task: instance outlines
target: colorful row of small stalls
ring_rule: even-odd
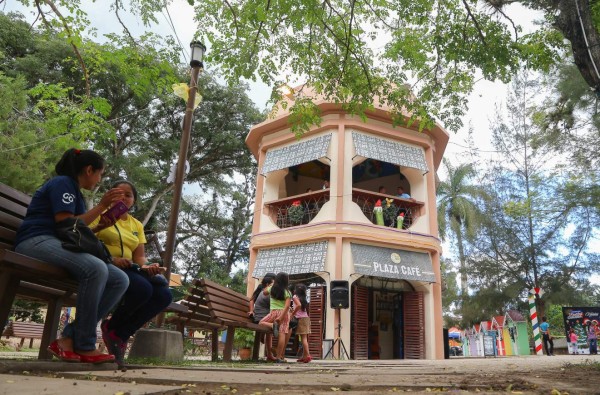
[[[530,355],[530,348],[527,328],[528,324],[527,319],[519,311],[513,310],[508,310],[504,316],[497,316],[493,317],[488,321],[484,321],[469,328],[461,331],[461,335],[463,354],[465,356],[481,357],[490,355],[489,346],[486,354],[484,347],[484,337],[493,336],[494,354],[496,356]]]

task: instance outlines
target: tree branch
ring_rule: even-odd
[[[89,98],[91,95],[91,90],[88,70],[78,48],[73,41],[74,36],[72,32],[65,19],[53,2],[52,0],[41,0],[51,8],[58,17],[62,23],[63,27],[67,34],[69,38],[69,42],[73,49],[79,62],[81,68],[84,74],[85,83],[86,87],[86,96]],[[38,10],[43,14],[40,4],[40,0],[35,0]],[[47,26],[52,27],[44,17],[42,18]]]
[[[466,0],[462,0],[463,3],[466,9],[469,16],[473,21],[478,32],[480,38],[483,44],[487,47],[487,44],[484,36],[480,26],[474,15],[472,13],[470,7],[467,2]]]
[[[152,202],[148,211],[148,212],[141,223],[145,226],[148,222],[154,213],[158,204],[162,198],[164,196],[173,189],[174,185],[175,184],[172,184],[166,188],[162,191],[157,193],[152,199]]]
[[[358,56],[347,44],[344,40],[340,39],[336,34],[331,28],[331,27],[326,24],[322,17],[320,18],[321,23],[322,23],[324,28],[330,33],[338,44],[345,46],[348,51],[353,54],[355,58],[360,64],[367,79],[368,83],[369,89],[372,89],[372,83],[368,68],[364,63],[363,59]]]
[[[346,52],[343,63],[343,67],[341,75],[343,76],[345,73],[347,63],[350,52],[350,49],[352,37],[352,25],[354,17],[354,9],[356,1],[357,0],[353,0],[351,4],[350,15],[350,19],[349,21],[348,28],[346,36]]]
[[[115,14],[119,22],[123,28],[126,33],[134,44],[136,44],[135,38],[134,38],[129,30],[121,19],[118,10],[119,12],[120,4],[120,0],[115,0]]]
[[[250,59],[255,56],[254,55],[257,48],[257,44],[259,39],[260,34],[264,25],[264,21],[260,21],[259,27],[256,33],[253,44],[251,53],[249,55],[249,59]],[[272,1],[268,0],[267,5],[265,11],[269,11],[270,6],[271,2]]]
[[[237,16],[234,9],[228,0],[224,0],[224,2],[227,6],[231,12],[233,16],[235,29],[236,31],[236,37],[239,37],[239,32]]]

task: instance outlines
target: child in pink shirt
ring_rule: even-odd
[[[309,363],[312,359],[309,351],[308,336],[311,332],[311,324],[307,309],[308,305],[306,292],[308,291],[304,284],[296,284],[293,300],[294,308],[292,314],[298,321],[298,325],[295,334],[300,335],[303,349],[303,356],[296,362]]]
[[[578,349],[577,343],[578,337],[574,330],[574,329],[571,328],[569,334],[569,341],[570,339],[572,353],[575,355],[578,354],[577,348]]]

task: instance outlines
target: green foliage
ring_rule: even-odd
[[[590,7],[592,18],[592,22],[597,31],[600,31],[600,1],[598,0],[590,0]]]
[[[597,213],[590,209],[590,195],[584,196],[581,191],[591,189],[585,178],[573,178],[569,172],[557,171],[563,168],[560,160],[548,161],[552,154],[552,144],[544,137],[545,130],[538,121],[536,108],[530,104],[536,102],[536,95],[544,94],[538,79],[532,79],[529,74],[523,73],[514,82],[506,109],[507,119],[499,113],[492,126],[495,148],[502,153],[499,160],[490,163],[484,178],[487,192],[481,206],[483,222],[476,238],[471,241],[469,263],[472,286],[477,290],[462,307],[463,320],[479,320],[481,311],[491,312],[510,308],[525,309],[527,293],[532,288],[538,286],[544,290],[544,295],[537,303],[539,312],[561,305],[570,305],[589,302],[597,293],[597,287],[589,283],[590,276],[600,270],[598,256],[591,248],[594,229],[598,222]]]
[[[398,209],[396,205],[384,199],[382,203],[382,210],[384,218],[384,220],[388,223],[395,223],[393,222],[397,219],[398,213]]]
[[[13,304],[10,314],[10,318],[14,318],[15,321],[32,321],[38,323],[44,323],[44,317],[41,309],[45,304],[21,299],[16,299]]]
[[[275,88],[296,79],[304,81],[311,89],[302,89],[290,110],[292,131],[299,135],[321,120],[312,99],[323,97],[362,117],[377,100],[393,112],[396,124],[416,124],[420,130],[432,127],[438,118],[451,130],[459,130],[467,105],[467,97],[478,77],[507,82],[522,66],[545,71],[560,58],[560,52],[566,48],[565,37],[581,48],[586,48],[582,35],[570,36],[577,28],[564,21],[577,21],[574,7],[566,7],[564,3],[539,0],[502,1],[486,0],[486,8],[474,0],[416,0],[357,2],[334,0],[322,3],[312,0],[280,0],[276,1],[244,0],[233,3],[217,0],[187,1],[197,15],[198,29],[211,44],[207,61],[221,69],[229,84],[236,84],[242,79],[261,80]],[[95,34],[85,11],[86,5],[80,1],[54,0],[58,13],[40,7],[47,30],[54,30],[73,51],[86,41],[84,37]],[[139,17],[145,26],[158,23],[157,17],[170,3],[156,0],[128,0],[114,3],[111,8],[120,22],[119,12],[127,12]],[[534,33],[522,34],[523,28],[510,18],[503,7],[515,2],[544,13],[544,18]],[[597,0],[590,0],[593,27],[585,33],[589,36],[598,34],[600,8]],[[591,65],[576,59],[583,75],[592,75]],[[123,26],[128,43],[135,41],[127,27]],[[272,97],[274,104],[281,96],[274,88]],[[35,6],[28,0],[19,0],[26,8]],[[587,84],[596,86],[591,79]]]
[[[481,288],[472,295],[462,295],[462,303],[460,311],[462,316],[461,323],[461,327],[467,327],[472,324],[490,320],[493,317],[502,315],[503,316],[513,300],[499,289],[487,288]]]
[[[304,216],[304,208],[301,202],[298,202],[300,203],[296,205],[292,204],[292,205],[288,207],[287,212],[288,218],[291,224],[295,225],[299,225],[301,223]]]
[[[242,348],[252,348],[254,344],[255,332],[251,330],[243,328],[236,328],[234,335],[234,346],[239,349]]]
[[[450,270],[451,262],[443,258],[441,262],[442,290],[442,306],[445,325],[448,327],[456,325],[458,321],[452,313],[459,301],[459,291],[456,279],[456,273]]]
[[[3,35],[0,46],[0,89],[3,93],[3,101],[0,107],[0,129],[4,131],[0,137],[0,165],[5,169],[0,176],[0,181],[30,194],[51,175],[54,165],[64,150],[73,146],[83,148],[87,146],[89,140],[95,137],[109,135],[112,129],[105,119],[110,105],[104,98],[80,96],[77,92],[84,92],[71,85],[73,76],[64,43],[54,36],[29,30],[19,15],[13,14],[8,15],[0,14],[0,30],[6,32],[18,32],[19,35],[11,34]]]
[[[0,91],[2,91],[3,99],[0,105],[0,128],[3,132],[0,136],[0,165],[3,170],[0,174],[0,182],[10,185],[24,192],[31,193],[41,185],[48,175],[52,173],[54,165],[58,160],[63,150],[71,146],[81,146],[70,135],[57,133],[52,127],[55,121],[30,113],[31,98],[26,89],[26,82],[22,77],[12,78],[5,75],[0,70]]]
[[[5,170],[0,175],[0,181],[29,193],[33,192],[52,174],[54,165],[66,148],[72,147],[87,148],[93,141],[93,148],[107,159],[107,167],[104,179],[96,193],[101,193],[116,179],[126,178],[135,183],[140,195],[134,215],[158,233],[163,244],[168,220],[172,185],[165,181],[179,148],[185,104],[171,92],[171,84],[188,80],[187,68],[181,70],[174,66],[178,55],[169,42],[150,34],[141,37],[136,41],[110,34],[106,43],[98,44],[86,39],[77,43],[90,77],[90,97],[86,96],[82,70],[73,59],[72,47],[58,34],[49,29],[30,29],[21,16],[0,14],[0,31],[20,33],[2,35],[0,41],[0,88],[4,95],[0,107],[0,126],[4,132],[0,136],[0,164]],[[221,205],[203,199],[196,204],[183,202],[181,216],[185,221],[179,232],[175,260],[189,279],[204,275],[245,293],[242,270],[248,259],[248,242],[251,229],[253,182],[256,167],[244,141],[250,127],[264,119],[247,95],[245,85],[225,87],[206,74],[202,74],[198,82],[203,101],[196,110],[188,159],[192,167],[186,182],[229,203]],[[189,254],[188,245],[202,239],[198,246],[189,246],[199,255]],[[208,226],[206,239],[202,238],[201,226]],[[221,215],[214,215],[217,207],[222,210]]]
[[[565,337],[565,329],[563,316],[562,311],[562,306],[558,305],[551,305],[546,307],[545,316],[547,317],[547,321],[550,325],[552,337]]]
[[[437,214],[440,236],[444,241],[449,227],[456,239],[456,243],[460,265],[461,285],[461,292],[466,295],[468,285],[467,260],[464,240],[472,240],[477,231],[481,220],[481,213],[476,201],[484,195],[483,189],[471,184],[471,180],[476,174],[473,164],[461,164],[455,168],[448,160],[444,159],[444,164],[448,172],[448,181],[441,181],[437,188],[437,197],[438,201]]]

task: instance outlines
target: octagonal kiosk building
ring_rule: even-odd
[[[245,142],[259,163],[251,243],[247,293],[251,294],[266,273],[287,272],[292,284],[305,283],[308,289],[311,330],[309,345],[312,358],[387,359],[440,359],[444,357],[440,262],[441,245],[438,235],[436,208],[436,174],[449,138],[445,130],[439,126],[420,132],[415,128],[392,125],[392,117],[385,107],[376,105],[366,115],[366,120],[345,113],[341,106],[324,100],[315,100],[321,111],[321,124],[313,127],[298,140],[290,130],[288,119],[290,114],[279,106],[275,116],[251,128]],[[292,339],[286,349],[286,356],[300,355],[298,340]],[[289,96],[289,107],[295,98]]]

